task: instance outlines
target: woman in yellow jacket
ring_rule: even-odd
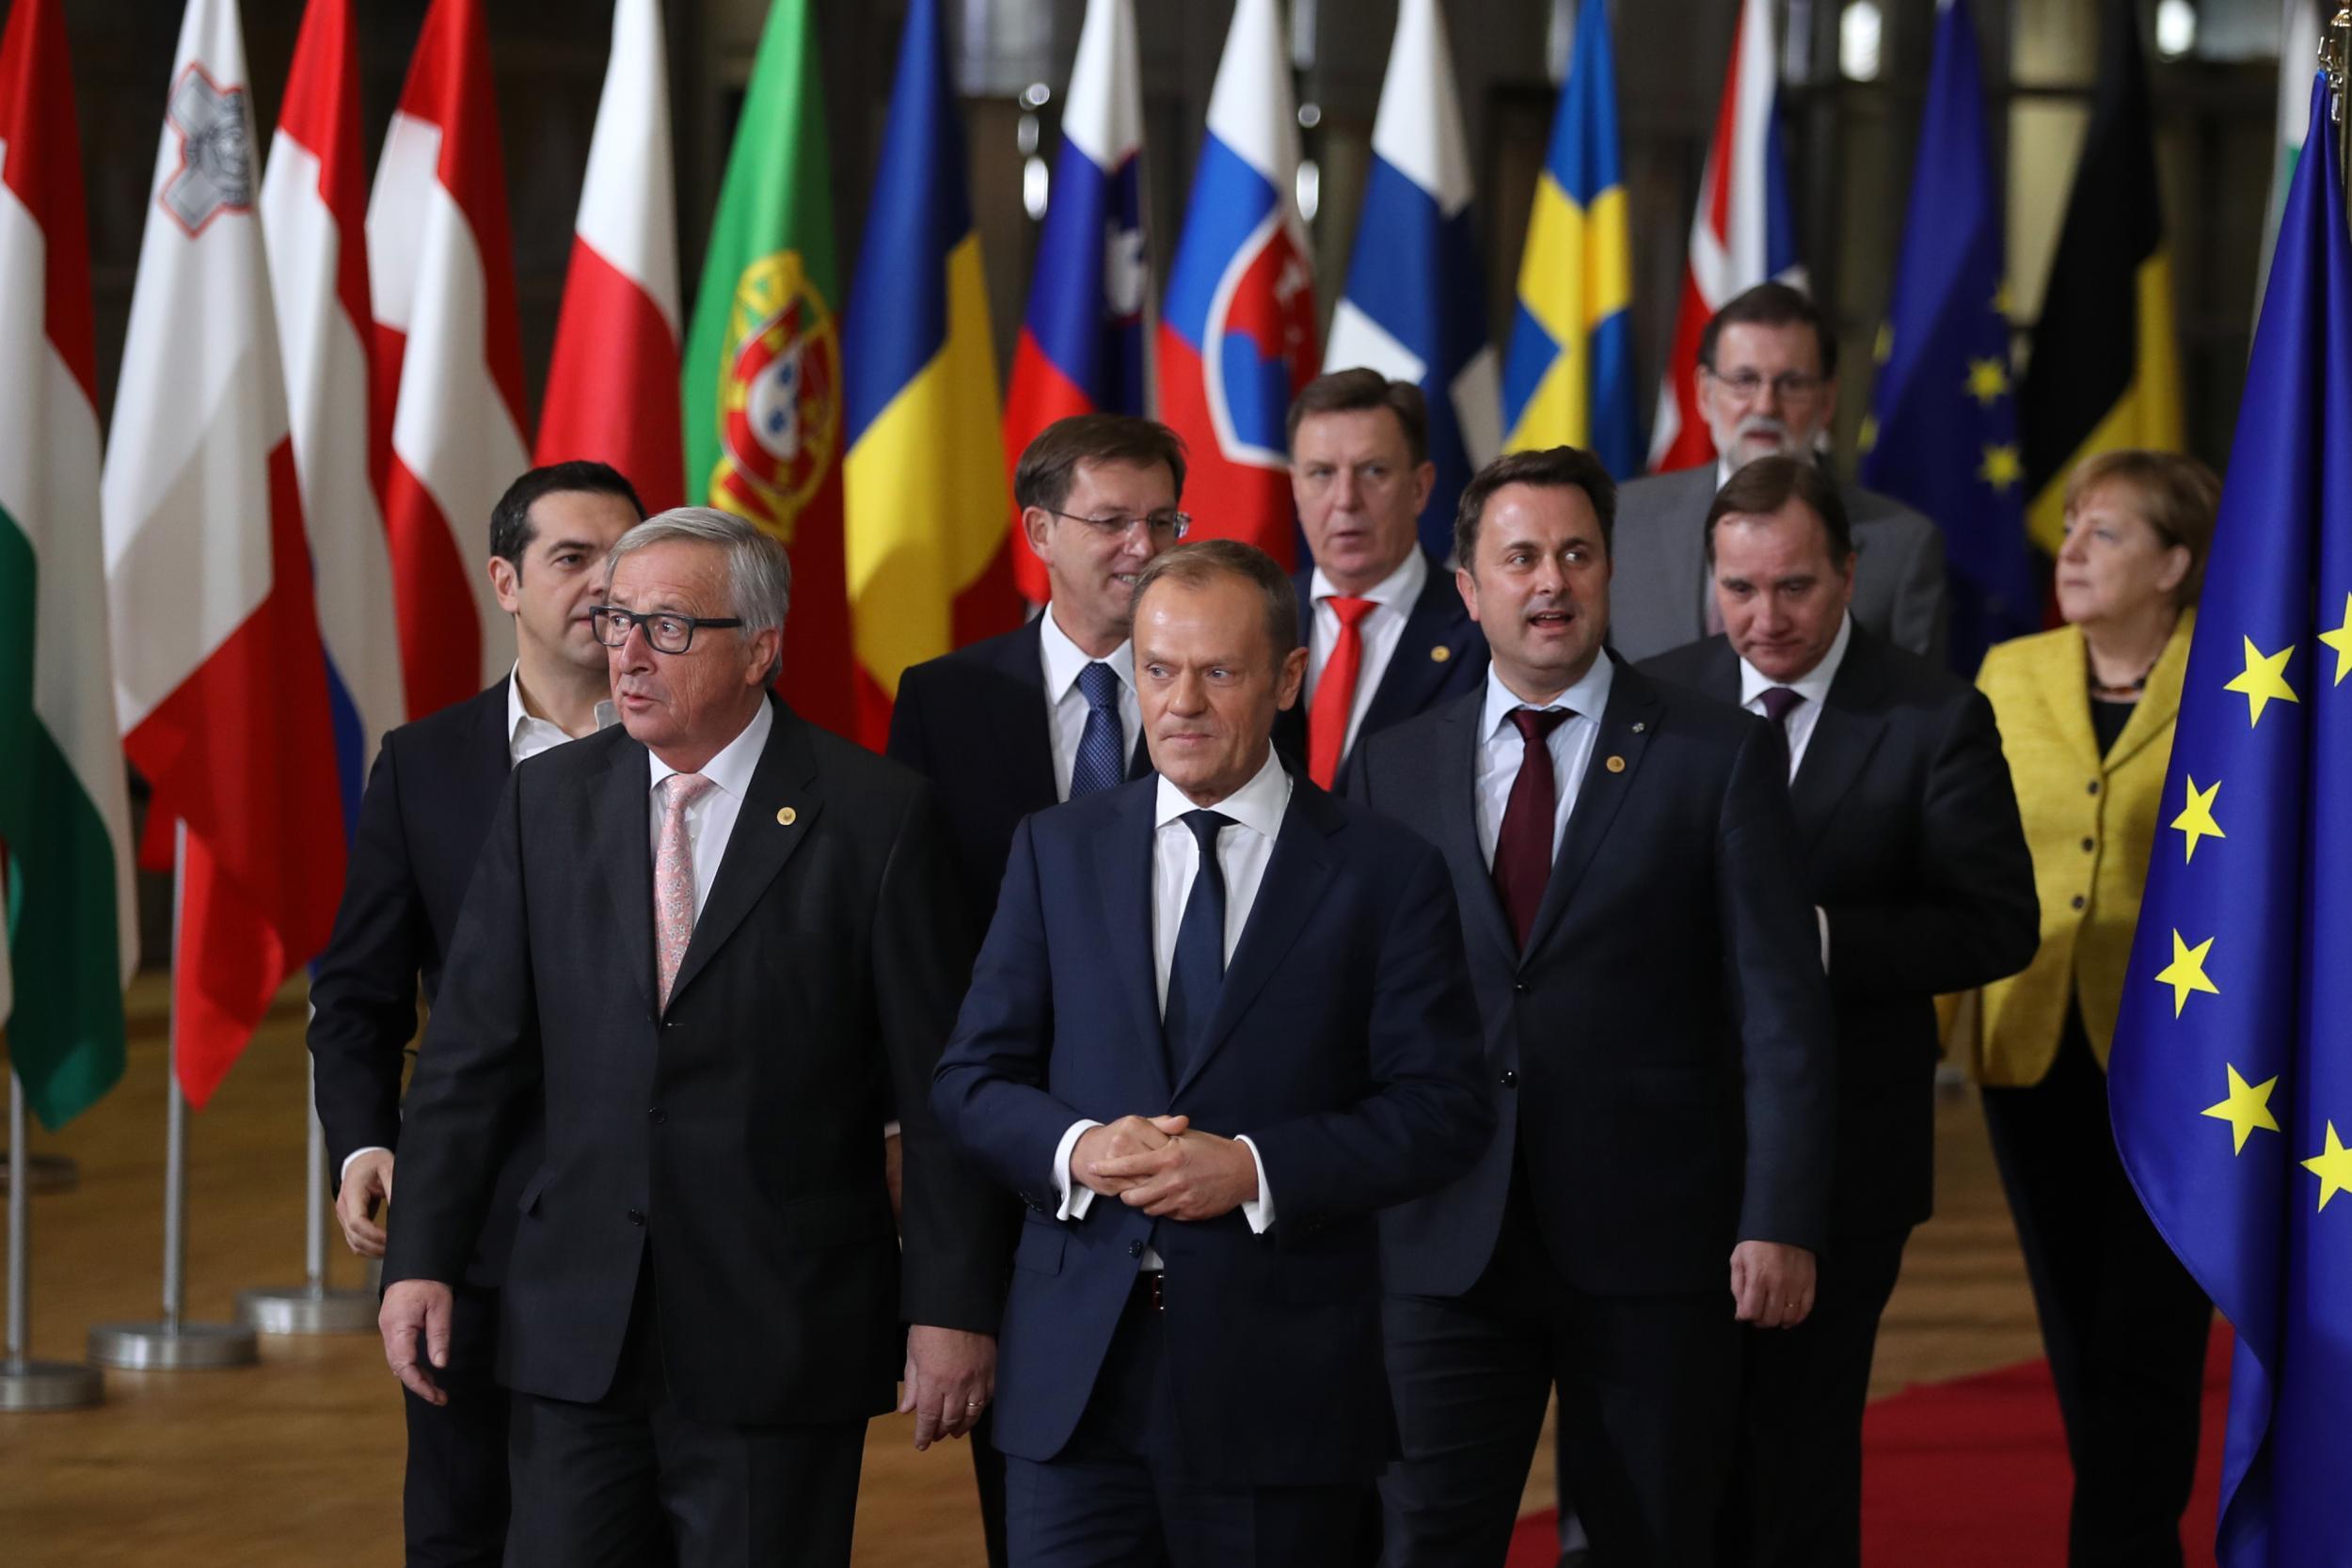
[[[1982,989],[1975,1055],[1989,1131],[2027,1265],[2075,1471],[2068,1559],[2071,1564],[2180,1564],[2179,1521],[2192,1487],[2210,1306],[2147,1219],[2122,1171],[2109,1126],[2105,1070],[2153,844],[2218,483],[2210,470],[2186,457],[2119,451],[2087,460],[2070,477],[2055,586],[2064,626],[1992,648],[1978,677],[1997,720],[2035,866],[2043,936],[2035,959],[2021,974]]]

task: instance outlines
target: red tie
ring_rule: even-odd
[[[1339,632],[1332,653],[1321,675],[1309,715],[1309,775],[1324,789],[1331,789],[1343,752],[1362,660],[1361,621],[1375,607],[1375,600],[1334,594],[1325,599],[1339,619]]]
[[[1507,716],[1520,731],[1524,744],[1523,758],[1512,785],[1497,839],[1491,874],[1523,951],[1544,897],[1551,865],[1553,828],[1558,798],[1554,767],[1548,744],[1548,735],[1574,715],[1565,707],[1537,710],[1522,706],[1512,710]]]

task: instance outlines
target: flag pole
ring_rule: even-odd
[[[8,1135],[8,1223],[5,1354],[0,1355],[0,1412],[26,1412],[87,1408],[103,1402],[103,1377],[96,1368],[86,1363],[38,1362],[29,1357],[29,1227],[31,1185],[27,1173],[25,1104],[22,1081],[12,1067],[9,1072]]]
[[[238,1295],[239,1319],[260,1333],[278,1335],[358,1334],[374,1331],[379,1306],[373,1291],[330,1288],[327,1276],[328,1237],[326,1151],[322,1125],[315,1110],[315,1062],[306,1076],[307,1189],[305,1230],[306,1281],[301,1286],[247,1290]]]
[[[102,1365],[139,1370],[211,1370],[252,1365],[258,1361],[258,1343],[253,1331],[238,1323],[185,1323],[187,1101],[177,1071],[181,1017],[175,1004],[168,1029],[167,1143],[165,1179],[162,1317],[161,1321],[103,1324],[88,1330],[89,1359]],[[172,953],[175,966],[182,960],[186,875],[187,825],[183,819],[176,826]]]
[[[2338,132],[2338,178],[2348,198],[2352,199],[2352,135],[2344,133],[2352,127],[2347,125],[2347,103],[2352,101],[2352,4],[2342,6],[2325,30],[2320,48],[2320,65],[2328,76],[2331,92],[2330,112]]]

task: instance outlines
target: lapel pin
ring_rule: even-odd
[[[1621,755],[1613,754],[1606,758],[1605,765],[1607,770],[1613,773],[1620,773],[1624,771],[1627,766],[1625,760]]]
[[[1443,663],[1449,661],[1452,656],[1452,650],[1447,645],[1439,644],[1430,650],[1430,657],[1433,662]]]
[[[1638,735],[1645,732],[1646,726],[1645,721],[1635,721],[1630,725],[1631,732]]]
[[[797,814],[794,808],[786,805],[778,811],[776,819],[779,824],[789,827],[794,824],[797,819]]]

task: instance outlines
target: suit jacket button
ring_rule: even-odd
[[[2081,840],[2081,847],[2084,852],[2093,852],[2096,847],[2095,838],[2086,837]]]
[[[1139,1240],[1130,1242],[1128,1249],[1129,1255],[1134,1258],[1140,1258],[1145,1250],[1145,1243]]]
[[[650,1120],[657,1125],[666,1124],[666,1113],[659,1106],[650,1107],[647,1114]]]
[[[1513,989],[1516,993],[1524,994],[1529,993],[1530,988],[1527,983],[1522,980],[1514,980]]]
[[[644,1225],[645,1221],[644,1214],[640,1211],[632,1208],[627,1211],[626,1218],[633,1225],[641,1227]]]
[[[1505,1069],[1501,1078],[1502,1085],[1507,1088],[1514,1089],[1518,1086],[1518,1077],[1515,1069]]]
[[[2072,908],[2079,911],[2086,907],[2086,898],[2078,894],[2072,898]]]
[[[2090,795],[2096,796],[2100,791],[2100,784],[2098,780],[2094,779],[2088,782],[2087,792]]]

